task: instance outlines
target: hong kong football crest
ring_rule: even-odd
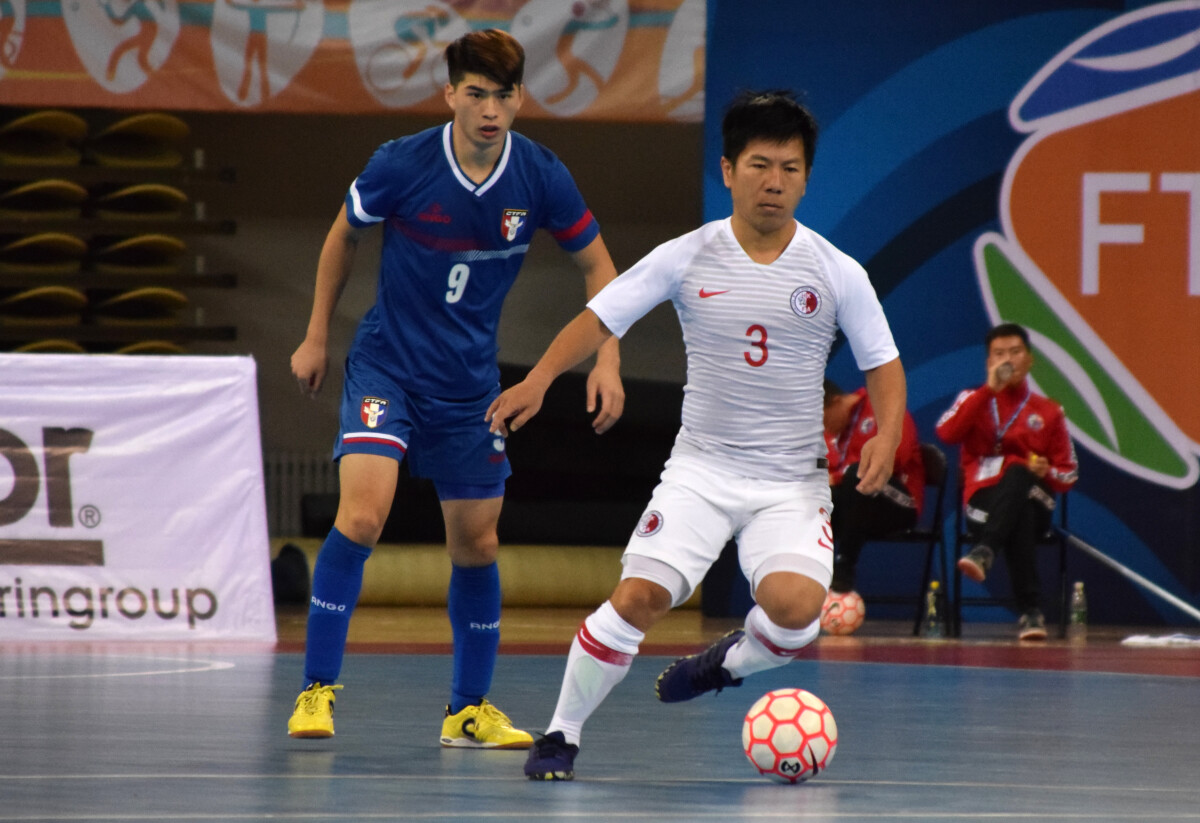
[[[360,415],[365,425],[371,428],[382,426],[386,420],[389,402],[385,399],[374,397],[363,397],[360,409]]]
[[[802,286],[793,292],[790,299],[791,307],[796,315],[806,319],[814,316],[819,313],[822,303],[820,295],[814,287]]]
[[[1031,413],[1028,417],[1026,422],[1028,427],[1031,431],[1040,431],[1044,425],[1044,420],[1038,413]]]
[[[518,233],[525,224],[528,214],[528,210],[524,209],[505,209],[503,213],[502,224],[502,231],[506,240],[510,242],[516,239]]]
[[[859,427],[859,432],[865,435],[869,434],[875,429],[875,421],[873,417],[867,417],[860,422]]]
[[[635,534],[640,537],[648,537],[660,531],[663,525],[664,521],[663,517],[659,511],[652,510],[645,513],[640,520],[636,529]]]

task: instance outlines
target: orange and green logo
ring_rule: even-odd
[[[1031,373],[1040,390],[1063,404],[1075,437],[1097,455],[1135,476],[1169,487],[1186,489],[1197,482],[1200,447],[1200,0],[1155,4],[1115,19],[1081,37],[1046,64],[1014,99],[1008,115],[1014,128],[1029,135],[1009,163],[1000,197],[1001,232],[978,237],[974,251],[976,274],[993,322],[1017,322],[1028,328],[1038,359]]]

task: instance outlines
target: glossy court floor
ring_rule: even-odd
[[[437,740],[449,676],[448,635],[439,609],[359,609],[337,706],[337,737],[320,741],[291,740],[284,729],[301,678],[303,613],[281,613],[279,647],[79,645],[1,646],[0,821],[575,821],[1200,820],[1200,649],[1132,648],[1119,644],[1123,631],[1094,629],[1086,645],[1015,643],[1009,627],[966,627],[964,641],[920,641],[905,636],[905,625],[869,623],[852,638],[821,638],[806,658],[717,695],[671,706],[656,702],[652,681],[674,656],[696,650],[731,624],[680,611],[653,631],[629,675],[587,725],[574,783],[532,784],[520,774],[525,753],[442,750]],[[758,695],[781,686],[801,686],[826,699],[838,720],[840,743],[830,769],[802,786],[775,786],[757,775],[740,751],[742,715]],[[556,698],[567,644],[586,609],[506,611],[504,644],[492,697],[518,724],[535,730],[548,721]]]

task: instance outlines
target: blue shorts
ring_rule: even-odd
[[[503,495],[504,481],[511,473],[503,437],[491,433],[484,418],[488,407],[501,391],[498,384],[480,397],[464,400],[447,400],[408,393],[381,371],[359,358],[347,358],[338,436],[334,446],[334,460],[346,454],[374,454],[402,461],[407,454],[411,475],[434,480],[440,499],[484,499]]]

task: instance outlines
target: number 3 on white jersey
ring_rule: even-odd
[[[461,298],[466,287],[470,272],[468,265],[459,263],[453,266],[449,272],[448,283],[449,290],[445,296],[446,303],[452,304],[457,303]]]
[[[753,324],[746,330],[745,335],[749,340],[750,351],[743,351],[743,355],[747,363],[752,367],[762,367],[768,359],[767,334],[766,328],[759,324]]]

